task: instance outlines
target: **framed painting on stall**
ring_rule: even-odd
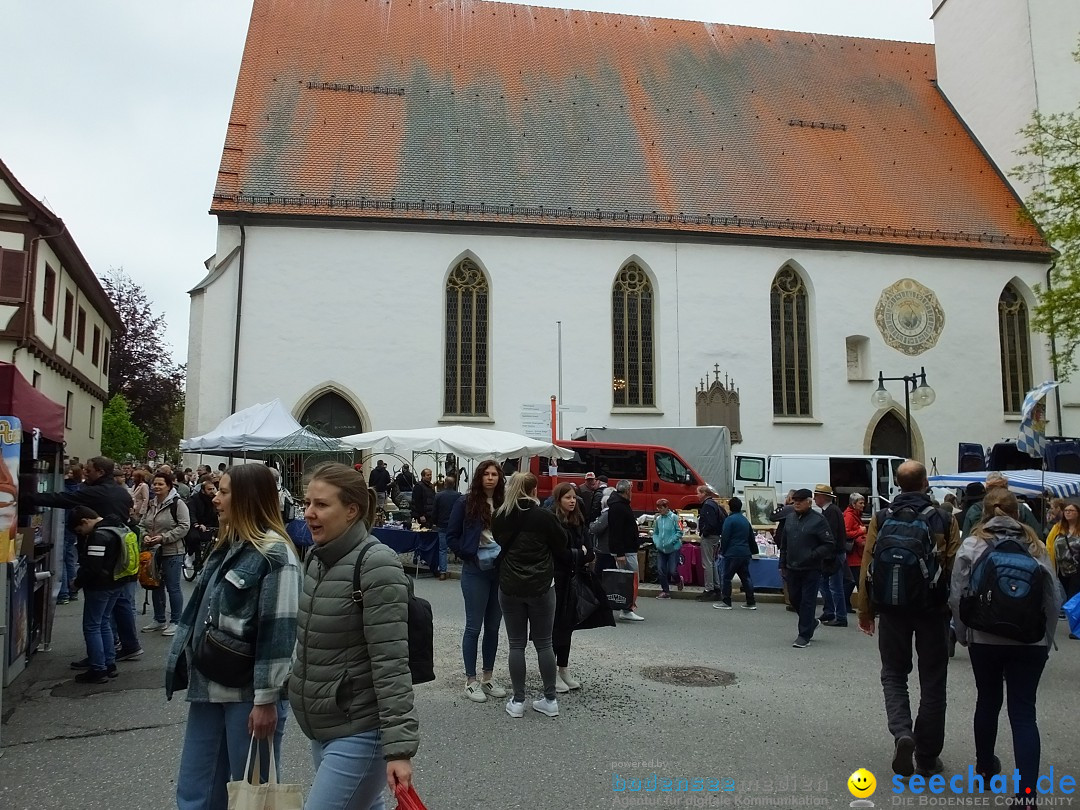
[[[771,528],[776,525],[770,518],[777,508],[777,496],[774,488],[767,486],[745,486],[744,491],[744,510],[751,524],[756,528]]]

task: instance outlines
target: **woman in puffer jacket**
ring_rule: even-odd
[[[183,596],[180,585],[185,549],[185,539],[190,527],[190,517],[187,505],[179,496],[174,486],[174,480],[171,473],[159,471],[154,476],[152,483],[153,496],[148,503],[146,513],[140,522],[145,533],[143,541],[144,548],[158,549],[162,586],[151,591],[154,614],[154,621],[143,627],[143,632],[161,632],[163,636],[174,636],[183,611]],[[165,602],[167,592],[169,601],[170,615],[166,623]]]
[[[536,650],[544,688],[544,697],[531,702],[534,710],[553,718],[559,714],[556,692],[557,665],[552,640],[556,595],[552,586],[557,556],[567,566],[574,564],[568,548],[566,536],[554,514],[542,508],[536,496],[537,478],[530,473],[515,473],[507,486],[505,500],[492,517],[492,533],[502,547],[498,562],[500,602],[509,644],[509,667],[514,693],[505,710],[514,718],[522,718],[525,708],[525,648],[530,636]]]
[[[1001,771],[1001,764],[994,750],[1004,689],[1007,689],[1009,719],[1012,732],[1014,759],[1020,774],[1019,807],[1034,807],[1040,759],[1040,738],[1036,715],[1036,692],[1055,634],[1062,595],[1045,547],[1031,528],[1019,522],[1019,506],[1015,495],[1003,488],[996,488],[987,493],[983,507],[984,519],[964,541],[955,558],[950,597],[956,635],[959,643],[968,647],[977,690],[974,726],[976,756],[975,771],[987,780]],[[1040,564],[1043,598],[1040,612],[1045,623],[1045,636],[1028,643],[968,627],[961,616],[961,600],[972,588],[972,577],[981,559],[1009,540],[1016,543]]]
[[[315,543],[306,561],[298,613],[295,657],[289,682],[289,703],[300,728],[309,739],[316,773],[305,807],[309,810],[383,810],[382,786],[409,788],[412,777],[411,761],[420,743],[409,662],[408,625],[409,583],[396,553],[369,533],[377,498],[358,471],[340,463],[326,463],[313,470],[307,487],[304,516]],[[355,602],[354,579],[359,564],[360,603]]]

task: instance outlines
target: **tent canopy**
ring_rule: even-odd
[[[187,453],[225,453],[279,451],[285,450],[291,452],[339,450],[344,447],[339,442],[302,427],[292,416],[278,398],[269,403],[252,405],[229,416],[207,434],[181,441],[180,450]]]
[[[1043,472],[1039,470],[1012,470],[1000,472],[1008,479],[1009,489],[1015,493],[1038,497],[1047,492],[1054,497],[1071,497],[1080,495],[1080,475],[1068,473],[1050,472]],[[928,482],[935,487],[963,487],[972,482],[985,483],[986,477],[989,473],[984,471],[931,476]]]
[[[550,443],[513,433],[465,426],[445,426],[425,429],[375,431],[343,437],[341,441],[351,447],[376,453],[425,452],[443,454],[452,453],[460,457],[480,460],[492,458],[498,461],[525,456],[555,457],[564,459],[573,457],[573,451],[558,447]]]
[[[0,415],[19,417],[24,431],[28,434],[35,428],[40,430],[42,436],[53,441],[62,443],[65,439],[65,407],[53,401],[36,389],[24,378],[14,365],[0,362]]]

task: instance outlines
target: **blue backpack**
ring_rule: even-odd
[[[945,604],[948,596],[948,585],[943,579],[943,570],[938,559],[930,520],[937,510],[931,505],[920,511],[907,507],[883,510],[877,514],[878,533],[867,573],[868,594],[877,612],[904,611],[918,611]]]
[[[1006,536],[993,539],[991,550],[983,554],[974,566],[968,587],[959,600],[960,618],[968,627],[1023,643],[1036,643],[1046,636],[1046,620],[1043,603],[1044,574],[1042,566],[1019,540]]]

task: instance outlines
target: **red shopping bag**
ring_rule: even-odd
[[[395,787],[395,796],[398,803],[397,810],[428,810],[411,785],[407,789],[399,782]]]

